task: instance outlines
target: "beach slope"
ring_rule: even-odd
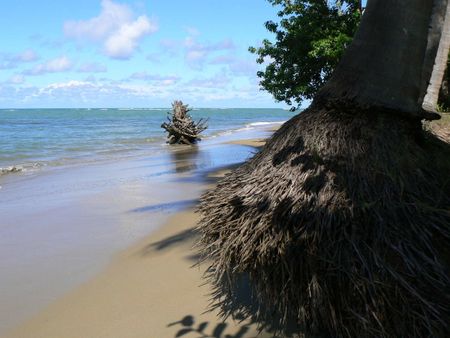
[[[223,322],[215,312],[206,312],[209,304],[209,286],[204,284],[202,277],[204,266],[192,266],[198,261],[193,246],[196,237],[195,228],[198,218],[192,208],[174,214],[164,226],[144,239],[119,254],[105,270],[91,280],[72,291],[48,306],[34,317],[5,335],[4,338],[124,338],[214,337],[219,338],[272,337],[271,333],[258,333],[255,325],[244,322],[239,323],[230,319]],[[224,170],[210,175],[204,186],[224,174]],[[253,143],[247,140],[246,144],[258,145],[262,142]]]
[[[77,338],[126,337],[159,338],[184,336],[189,337],[196,337],[204,335],[208,337],[253,337],[257,335],[256,327],[228,320],[223,323],[214,312],[204,313],[208,306],[208,286],[202,286],[202,267],[192,267],[196,260],[192,246],[195,235],[194,229],[198,217],[191,209],[174,215],[167,224],[156,233],[122,253],[105,271],[95,278],[51,305],[31,320],[4,337],[7,338]],[[261,334],[261,338],[271,335]]]

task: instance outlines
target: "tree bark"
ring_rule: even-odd
[[[430,75],[427,89],[425,97],[423,101],[423,108],[428,111],[436,111],[438,102],[440,89],[441,87],[446,69],[450,46],[450,4],[446,1],[442,0],[438,6],[443,8],[439,10],[442,13],[439,17],[439,24],[442,28],[440,30],[438,47],[436,52],[431,74]]]
[[[449,79],[449,62],[447,62],[447,68],[445,72],[440,91],[440,95],[439,97],[438,104],[441,106],[438,108],[442,108],[444,111],[448,112],[450,108],[450,100]]]
[[[317,100],[322,100],[342,102],[352,102],[359,106],[369,108],[373,107],[386,109],[401,113],[414,118],[421,118],[421,104],[420,99],[423,80],[423,68],[427,51],[430,20],[434,7],[434,0],[369,0],[358,31],[356,35],[330,80],[317,95]],[[439,32],[442,28],[436,27]],[[441,24],[437,19],[436,24]]]

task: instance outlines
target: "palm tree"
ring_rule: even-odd
[[[446,4],[446,0],[441,3],[439,2],[436,7],[435,18],[440,23],[436,26],[441,26],[442,28],[441,32],[434,32],[433,36],[435,41],[433,51],[437,49],[435,61],[423,105],[428,110],[435,108],[438,102],[440,90],[442,89],[442,84],[445,73],[447,69],[448,54],[450,45],[450,8],[445,8]]]
[[[395,337],[449,336],[450,291],[448,242],[450,238],[450,147],[422,130],[421,120],[438,118],[432,106],[422,106],[431,79],[431,88],[438,83],[438,68],[448,47],[448,33],[442,29],[448,24],[450,3],[445,0],[369,0],[359,31],[333,76],[318,94],[309,108],[283,125],[258,154],[223,179],[216,188],[203,196],[200,208],[202,216],[199,226],[201,251],[210,263],[206,278],[214,285],[214,306],[220,308],[224,315],[239,313],[267,326],[284,331],[289,327],[308,336]],[[239,301],[243,283],[249,290],[252,303]]]

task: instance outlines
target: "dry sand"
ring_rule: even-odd
[[[258,148],[262,147],[265,143],[265,139],[242,139],[244,140],[239,140],[227,142],[229,144],[234,144],[250,146],[257,148]]]
[[[134,245],[117,256],[105,271],[88,282],[69,293],[50,305],[33,318],[4,336],[10,338],[115,338],[119,338],[214,337],[218,338],[271,337],[268,333],[258,334],[255,326],[235,322],[230,319],[224,322],[215,313],[207,312],[209,287],[203,285],[202,275],[204,267],[191,267],[196,261],[195,252],[192,248],[195,237],[194,229],[198,216],[191,209],[173,215],[166,225],[140,242]],[[249,143],[248,139],[244,144],[261,145],[259,139]],[[216,177],[224,174],[224,170],[209,177]]]

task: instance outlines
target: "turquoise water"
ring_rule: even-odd
[[[164,130],[159,127],[166,119],[168,108],[159,109],[4,109],[0,109],[0,173],[10,171],[13,166],[23,171],[34,170],[44,167],[105,160],[163,150],[165,139]],[[194,119],[209,118],[209,128],[203,133],[206,139],[234,130],[255,128],[268,123],[287,121],[294,113],[280,109],[194,109],[191,113]]]

